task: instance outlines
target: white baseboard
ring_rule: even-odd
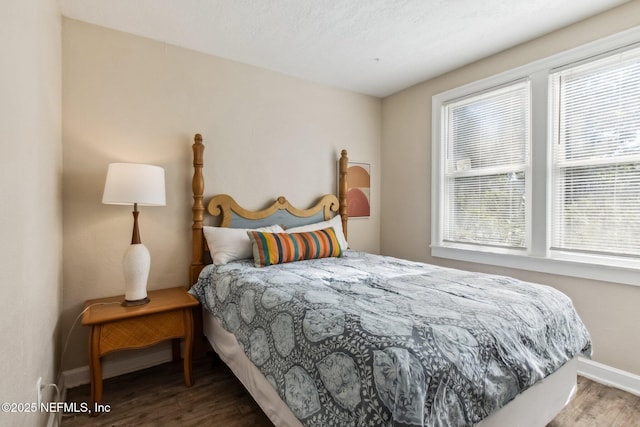
[[[172,360],[172,350],[170,345],[159,345],[148,349],[122,352],[114,354],[112,359],[107,358],[102,362],[103,379],[109,378],[158,365]],[[89,366],[84,366],[63,372],[61,381],[64,383],[64,390],[86,384],[90,384]]]
[[[638,396],[640,396],[640,376],[632,373],[615,368],[587,359],[580,357],[578,363],[578,374],[596,382],[622,390]]]

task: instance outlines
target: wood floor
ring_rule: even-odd
[[[271,423],[226,366],[220,362],[214,363],[212,355],[194,362],[193,373],[195,384],[190,388],[185,388],[181,363],[169,363],[104,381],[103,402],[111,406],[111,412],[92,418],[84,414],[63,417],[62,427],[84,426],[178,426],[271,427]],[[572,402],[548,427],[640,427],[640,397],[578,377],[578,394]],[[87,384],[67,391],[67,402],[89,402],[90,388]]]

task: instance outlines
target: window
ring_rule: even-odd
[[[432,193],[432,234],[431,251],[433,256],[580,277],[640,285],[640,29],[635,29],[496,76],[433,96]]]
[[[529,147],[529,81],[524,81],[444,104],[446,157],[445,176],[445,199],[447,204],[444,214],[444,241],[525,248],[525,186]]]
[[[552,248],[564,250],[640,256],[640,47],[626,52],[553,73],[551,79],[553,94],[553,148],[554,154]]]

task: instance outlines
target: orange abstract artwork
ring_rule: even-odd
[[[370,217],[370,165],[367,163],[361,163],[349,162],[347,180],[348,187],[347,192],[348,214],[349,218],[366,217]]]

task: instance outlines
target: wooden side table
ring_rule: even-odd
[[[180,339],[184,337],[184,375],[186,387],[192,385],[191,367],[191,357],[193,337],[193,308],[200,303],[182,287],[161,290],[151,291],[147,294],[151,302],[145,305],[124,307],[114,302],[123,302],[124,296],[97,299],[86,301],[85,308],[90,307],[83,313],[82,324],[91,327],[89,343],[89,361],[91,384],[91,407],[102,401],[102,372],[101,357],[117,350],[144,348],[165,340],[172,340],[174,361],[180,360]]]

